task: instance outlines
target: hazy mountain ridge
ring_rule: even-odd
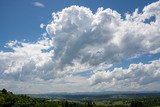
[[[138,97],[156,96],[160,96],[160,92],[156,91],[138,91],[140,92],[132,91],[106,91],[102,92],[81,92],[69,93],[65,92],[61,93],[53,93],[37,94],[28,94],[29,96],[36,97],[44,98],[57,99],[64,99],[75,100],[73,99],[78,100],[82,100],[86,99],[91,100],[95,99],[97,100],[101,99],[99,100],[106,99],[110,99],[115,98],[113,99],[118,98],[116,99],[123,98],[130,98],[132,99]]]

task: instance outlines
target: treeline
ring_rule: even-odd
[[[0,91],[0,107],[160,107],[160,97],[158,96],[148,96],[141,98],[143,97],[138,97],[134,99],[129,99],[111,100],[95,101],[97,100],[91,101],[83,101],[85,100],[79,101],[74,101],[60,100],[56,100],[58,101],[48,99],[40,98],[34,98],[24,95],[15,95],[11,92],[10,92],[5,89],[1,90]]]
[[[0,91],[0,107],[93,107],[93,104],[90,102],[83,103],[77,102],[68,101],[64,100],[60,101],[53,101],[49,99],[39,98],[34,98],[24,95],[15,95],[11,92],[9,92],[5,89],[4,89]]]

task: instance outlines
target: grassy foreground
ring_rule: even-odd
[[[109,99],[103,100],[68,100],[53,100],[45,98],[35,98],[24,95],[15,95],[11,92],[6,92],[8,91],[4,89],[0,91],[0,107],[160,107],[160,96],[148,96],[142,97],[128,98],[119,98],[121,99],[114,98],[116,99],[112,98],[110,101]]]

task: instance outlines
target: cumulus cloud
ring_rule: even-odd
[[[72,6],[65,8],[61,11],[53,13],[51,22],[46,26],[46,31],[49,35],[33,43],[27,42],[11,41],[5,46],[13,50],[9,52],[0,51],[0,79],[12,79],[16,81],[49,81],[51,80],[55,82],[58,78],[62,82],[68,81],[67,78],[70,74],[74,79],[74,74],[87,71],[90,71],[92,75],[89,80],[92,86],[102,87],[103,86],[106,88],[118,84],[122,84],[122,86],[127,86],[125,82],[132,86],[136,85],[137,87],[141,85],[145,85],[159,81],[158,76],[159,78],[159,60],[154,61],[150,64],[132,64],[128,69],[116,68],[110,72],[105,72],[104,70],[112,65],[121,61],[124,59],[127,59],[149,53],[155,54],[160,52],[160,1],[156,2],[144,7],[141,13],[137,8],[133,13],[126,13],[125,17],[122,18],[122,15],[115,10],[109,9],[98,8],[97,12],[93,13],[89,8],[81,6]],[[34,2],[35,6],[44,7],[44,5],[38,2]],[[83,83],[86,78],[76,77],[82,79]],[[77,81],[77,87],[80,86],[79,81]],[[45,24],[41,24],[40,27],[43,28]],[[154,17],[154,20],[151,18]]]
[[[0,52],[0,69],[1,67],[0,73],[1,73],[0,77],[6,79],[6,78],[19,80],[22,81],[34,80],[37,78],[41,78],[46,79],[51,76],[53,75],[51,74],[49,74],[50,69],[52,69],[52,56],[54,56],[53,50],[49,50],[52,46],[52,41],[47,38],[44,37],[43,39],[35,43],[29,43],[14,41],[9,42],[6,46],[9,48],[10,48],[14,51],[12,52]],[[51,75],[49,76],[45,77],[47,76],[45,75]]]
[[[128,69],[116,68],[115,67],[113,71],[99,71],[97,72],[89,78],[90,84],[101,90],[109,88],[110,89],[114,89],[129,90],[127,89],[133,90],[141,88],[142,89],[147,88],[143,86],[146,86],[152,84],[157,84],[155,85],[159,86],[160,78],[160,60],[155,60],[148,64],[141,64],[143,63],[135,64],[131,64]]]
[[[55,55],[54,60],[56,60],[60,68],[64,68],[67,66],[74,66],[76,62],[82,64],[86,64],[92,67],[97,67],[102,64],[111,64],[116,63],[124,59],[147,53],[154,53],[158,52],[160,45],[160,20],[159,22],[160,16],[159,6],[159,1],[145,7],[140,14],[137,9],[131,14],[126,14],[126,18],[122,18],[120,13],[110,9],[99,8],[95,14],[88,8],[85,7],[73,6],[66,8],[59,12],[53,14],[53,21],[47,25],[46,29],[49,34],[54,37],[55,48]],[[145,23],[145,20],[150,18],[151,16],[155,16],[155,20],[149,23]]]
[[[42,3],[38,2],[34,2],[33,5],[37,7],[41,7],[42,8],[46,6]]]

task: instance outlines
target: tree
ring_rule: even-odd
[[[2,92],[3,94],[7,94],[7,90],[5,89],[3,89]]]
[[[4,105],[5,104],[5,100],[4,97],[0,97],[0,107]]]
[[[139,101],[132,101],[130,106],[133,107],[143,107],[143,103]]]
[[[69,103],[68,105],[68,101],[65,101],[65,107],[68,107]]]

